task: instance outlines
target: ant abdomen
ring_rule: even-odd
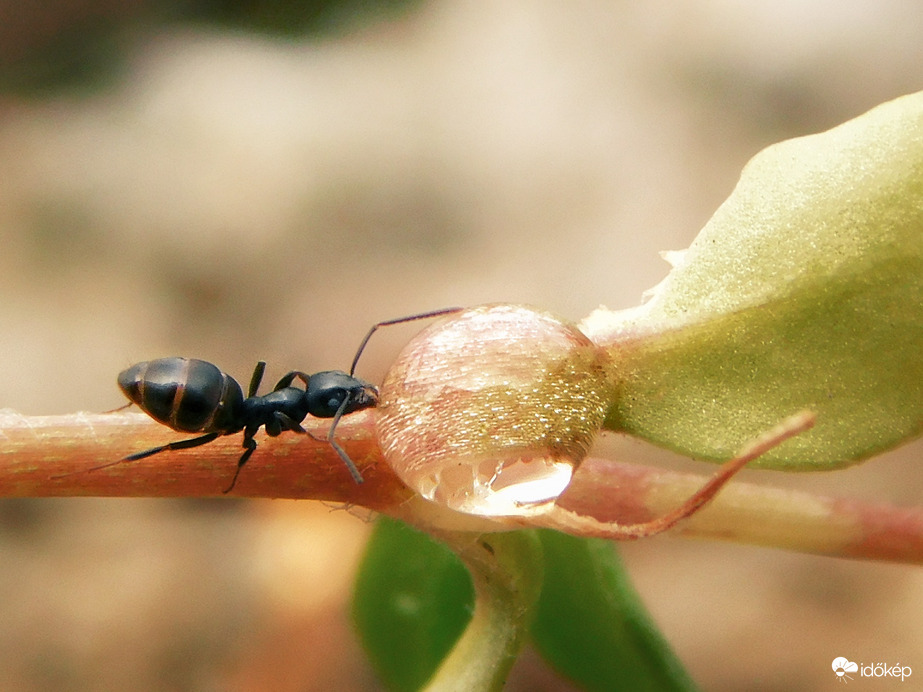
[[[240,417],[244,396],[238,383],[214,365],[205,361],[178,357],[169,357],[138,363],[120,373],[118,377],[118,384],[128,399],[157,421],[181,432],[235,432],[243,427]]]

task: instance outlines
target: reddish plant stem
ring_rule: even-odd
[[[684,501],[672,508],[642,522],[601,522],[594,517],[569,510],[560,503],[536,518],[543,526],[577,534],[619,540],[633,540],[652,536],[666,531],[696,514],[715,497],[735,475],[749,463],[781,443],[813,427],[815,419],[811,412],[805,411],[790,417],[749,445],[736,457],[724,463],[708,481],[688,496]]]
[[[800,491],[775,488],[736,481],[727,485],[708,505],[676,526],[670,533],[689,537],[726,540],[829,556],[923,564],[923,507],[904,508],[822,496]],[[561,507],[581,515],[590,516],[601,522],[642,523],[672,511],[702,487],[704,478],[697,475],[669,472],[603,459],[587,459],[558,503]]]
[[[119,497],[219,497],[232,475],[241,452],[241,435],[230,435],[198,448],[170,452],[92,472],[84,469],[183,437],[138,413],[86,414],[30,418],[6,411],[0,414],[0,497],[100,496]],[[722,539],[840,557],[923,563],[923,509],[875,505],[735,482],[723,489],[706,507],[674,528],[672,533],[693,537]],[[374,410],[343,418],[336,436],[363,473],[365,482],[358,486],[330,445],[303,435],[286,434],[274,439],[258,434],[259,448],[245,467],[231,496],[310,499],[359,505],[416,523],[465,530],[504,530],[509,528],[486,519],[476,522],[423,500],[402,484],[383,460],[374,438]],[[587,459],[558,503],[565,509],[606,522],[636,523],[651,520],[673,509],[702,487],[706,478],[599,459]],[[330,422],[310,419],[305,423],[315,435],[324,435]]]
[[[225,436],[198,448],[163,452],[147,458],[89,471],[91,467],[123,458],[129,454],[186,437],[159,424],[143,414],[125,412],[41,417],[27,417],[6,411],[0,415],[0,497],[90,496],[149,497],[222,497],[242,452],[241,434]],[[336,437],[344,441],[353,460],[362,470],[365,482],[357,485],[330,445],[307,435],[284,434],[274,439],[258,434],[259,447],[242,470],[236,488],[228,496],[315,499],[361,505],[381,511],[407,500],[412,494],[381,459],[368,412],[359,412],[341,420]],[[305,427],[320,438],[326,434],[329,422],[309,418]]]

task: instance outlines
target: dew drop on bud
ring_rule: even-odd
[[[468,309],[424,330],[403,350],[383,382],[377,416],[377,432],[384,457],[401,479],[424,497],[458,511],[485,516],[520,516],[544,512],[564,490],[602,425],[612,386],[607,355],[574,326],[541,311],[521,306],[501,304]]]

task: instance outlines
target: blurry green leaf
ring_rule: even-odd
[[[72,96],[86,96],[101,88],[109,87],[124,74],[124,51],[130,44],[131,32],[129,28],[144,12],[129,2],[123,7],[110,6],[103,10],[92,3],[54,3],[44,6],[33,3],[6,3],[0,11],[0,21],[7,21],[5,37],[16,39],[6,42],[0,56],[0,93],[11,93],[31,98],[45,98],[67,88]]]
[[[612,544],[606,541],[576,538],[565,534],[544,530],[539,532],[545,555],[545,581],[532,631],[535,645],[545,659],[563,674],[581,685],[584,689],[611,692],[622,690],[637,692],[650,691],[693,690],[695,686],[651,621],[623,569]]]
[[[818,471],[848,465],[917,436],[923,429],[923,92],[889,102],[828,132],[783,142],[761,152],[747,165],[735,190],[683,255],[672,257],[676,266],[649,302],[617,326],[625,342],[618,345],[624,379],[606,425],[699,458],[726,459],[738,451],[741,445],[801,408],[815,411],[818,426],[766,455],[756,463],[765,467]]]
[[[345,28],[395,16],[414,7],[416,0],[185,0],[174,4],[173,12],[183,18],[281,36],[299,36],[306,33],[315,33]]]
[[[457,640],[470,618],[474,598],[470,576],[458,557],[447,547],[395,520],[380,517],[370,540],[358,574],[354,597],[353,614],[363,645],[388,690],[417,690],[429,679]]]

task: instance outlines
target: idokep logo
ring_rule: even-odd
[[[837,677],[837,681],[845,683],[854,679],[856,675],[849,675],[858,673],[860,678],[889,678],[904,681],[911,676],[912,670],[910,666],[903,666],[899,664],[892,665],[881,662],[867,665],[863,663],[858,664],[843,657],[836,657],[832,663],[832,668]]]
[[[857,673],[859,666],[854,662],[852,662],[843,657],[838,657],[833,660],[832,665],[833,670],[837,676],[839,682],[845,682],[854,678],[847,673]]]

